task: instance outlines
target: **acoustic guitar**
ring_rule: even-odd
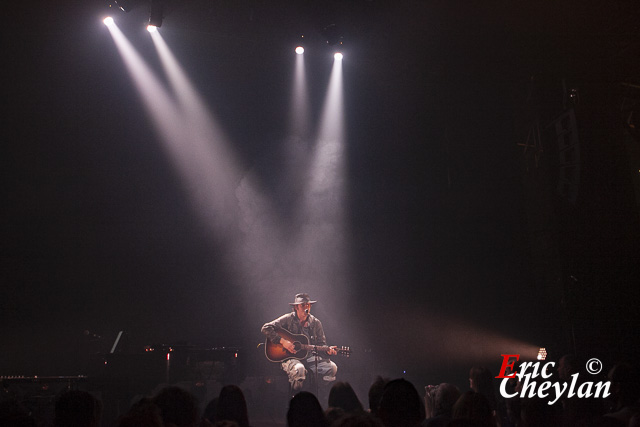
[[[267,338],[265,345],[265,355],[268,360],[274,362],[282,362],[289,359],[306,359],[311,351],[315,350],[325,352],[330,350],[331,346],[320,346],[310,345],[307,337],[302,334],[293,334],[283,329],[276,329],[276,332],[280,337],[292,342],[296,351],[295,353],[290,352],[281,344],[277,344],[273,343]],[[350,348],[342,346],[335,349],[338,355],[349,357],[351,352]]]

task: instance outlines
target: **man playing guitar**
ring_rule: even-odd
[[[322,325],[319,319],[310,314],[311,305],[318,301],[312,301],[307,293],[300,293],[295,295],[294,303],[289,303],[292,307],[292,312],[285,314],[274,320],[263,325],[261,331],[268,338],[271,343],[282,346],[291,357],[282,362],[282,369],[287,373],[292,390],[296,392],[301,389],[306,378],[307,368],[316,373],[316,356],[311,353],[300,352],[306,360],[298,360],[295,355],[298,351],[293,342],[286,338],[294,334],[303,335],[307,337],[311,345],[326,347],[326,340]],[[328,356],[337,354],[335,346],[331,346],[325,351],[319,351],[317,359],[317,375],[326,383],[336,380],[337,366]],[[279,334],[283,329],[285,333]]]

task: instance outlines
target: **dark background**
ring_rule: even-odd
[[[261,324],[285,312],[296,291],[310,291],[331,343],[354,346],[354,361],[343,363],[345,376],[366,364],[372,372],[436,382],[465,375],[471,364],[499,364],[500,354],[512,352],[509,342],[548,347],[553,359],[571,351],[610,362],[637,353],[639,222],[639,141],[625,108],[638,101],[632,85],[640,84],[638,12],[631,2],[463,1],[167,1],[161,34],[222,127],[245,173],[256,177],[285,223],[298,201],[286,191],[295,177],[282,177],[295,44],[304,32],[308,45],[305,54],[313,123],[318,121],[332,61],[322,28],[336,23],[344,39],[345,158],[346,226],[339,238],[346,243],[349,274],[324,287],[307,267],[322,264],[324,254],[316,252],[299,267],[295,263],[243,279],[221,240],[193,209],[178,173],[160,143],[102,18],[110,13],[126,37],[160,77],[163,73],[145,26],[147,4],[127,14],[97,0],[12,3],[2,13],[2,190],[0,262],[0,375],[64,375],[82,373],[86,353],[106,351],[120,329],[127,331],[128,351],[139,352],[145,344],[183,342],[206,347],[237,346],[254,356]],[[553,127],[554,119],[571,107],[576,113],[580,150],[576,165],[580,172],[568,190],[558,190],[563,166]],[[530,128],[537,120],[541,135],[537,146],[524,148]],[[283,282],[287,270],[307,271]]]

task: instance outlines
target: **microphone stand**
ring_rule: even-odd
[[[319,400],[319,392],[318,371],[318,354],[317,345],[314,345],[313,349],[313,353],[315,357],[315,380],[316,396]]]
[[[316,396],[319,400],[319,391],[318,370],[318,355],[317,344],[314,344],[313,347],[312,353],[314,354],[315,364],[315,380]],[[305,312],[308,316],[309,314],[309,309],[306,309]],[[308,317],[307,318],[307,323],[308,321]]]

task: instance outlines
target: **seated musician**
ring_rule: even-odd
[[[309,368],[315,375],[316,365],[316,357],[311,351],[307,353],[306,360],[299,360],[295,358],[296,350],[293,343],[287,339],[278,335],[276,331],[281,328],[292,334],[305,335],[308,339],[310,345],[326,346],[326,340],[321,321],[309,313],[312,305],[318,301],[310,301],[310,296],[304,292],[296,295],[293,303],[289,303],[292,307],[292,312],[285,314],[274,320],[263,325],[261,330],[272,343],[281,345],[288,351],[294,354],[292,358],[282,362],[282,369],[287,373],[293,392],[299,391],[302,387]],[[336,347],[332,346],[326,351],[319,351],[317,362],[318,378],[325,384],[336,380],[337,366],[328,356],[336,354]]]

